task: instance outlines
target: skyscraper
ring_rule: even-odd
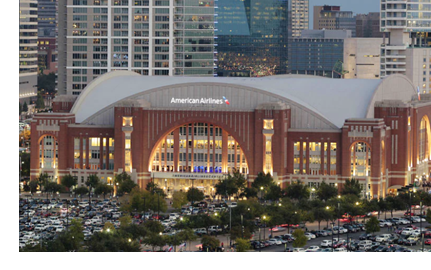
[[[287,54],[289,1],[285,0],[218,0],[216,38],[217,36],[217,76],[264,76],[274,74],[283,74],[287,72]]]
[[[113,70],[130,70],[146,76],[214,76],[214,0],[80,0],[59,0],[59,56],[58,87],[59,93],[77,95],[96,77]]]
[[[30,98],[37,95],[37,64],[38,60],[37,41],[38,37],[37,28],[37,0],[19,0],[20,10],[20,20],[19,29],[20,33],[19,48],[19,97],[21,102],[26,101]]]
[[[381,32],[380,31],[380,13],[378,12],[371,12],[367,14],[360,14],[356,15],[356,37],[383,37],[383,33]]]
[[[301,31],[309,28],[309,0],[291,0],[290,9],[290,19],[291,23],[292,35],[294,37],[300,37],[301,35]]]
[[[381,49],[381,77],[384,78],[393,74],[402,74],[407,76],[422,93],[429,93],[431,89],[431,20],[430,13],[426,11],[431,9],[431,3],[428,1],[417,1],[415,3],[405,0],[389,1],[391,0],[381,0],[381,31],[386,33],[388,37],[385,41]]]
[[[38,6],[38,37],[51,37],[55,38],[57,34],[57,4],[58,0],[37,0]]]
[[[324,6],[314,6],[314,12],[313,19],[314,17],[313,26],[313,30],[323,30],[321,29],[330,30],[352,30],[352,37],[356,37],[356,20],[354,16],[352,11],[341,11],[340,6],[332,6],[326,5]]]

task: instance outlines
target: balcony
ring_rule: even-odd
[[[386,67],[385,70],[387,72],[406,72],[406,68],[394,67],[396,68],[392,67]]]
[[[386,45],[386,50],[407,50],[405,49],[409,46],[407,45],[405,45],[399,44],[401,45]]]

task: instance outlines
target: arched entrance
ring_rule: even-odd
[[[185,191],[192,186],[201,190],[207,195],[214,195],[214,186],[225,174],[232,173],[235,169],[244,174],[248,174],[249,170],[246,157],[239,143],[234,137],[221,127],[211,123],[201,122],[194,122],[178,126],[171,130],[156,143],[149,160],[149,170],[151,171],[153,181],[166,191],[169,194],[176,190],[181,190]]]
[[[371,147],[365,142],[360,141],[352,144],[350,148],[351,160],[351,176],[356,178],[359,177],[364,177],[371,176]]]
[[[428,160],[430,156],[430,138],[431,134],[430,129],[430,123],[429,119],[426,115],[421,118],[419,133],[418,154],[419,163],[420,162],[424,161],[428,161]]]
[[[52,135],[48,134],[46,134],[39,138],[38,144],[39,160],[39,168],[42,169],[54,169],[58,168],[58,141],[56,137]]]

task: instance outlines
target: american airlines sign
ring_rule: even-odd
[[[194,98],[172,98],[170,103],[173,104],[201,104],[216,105],[220,105],[224,104],[231,105],[224,95],[222,99],[206,98],[202,98],[198,99]]]

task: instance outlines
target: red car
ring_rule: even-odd
[[[424,237],[427,238],[431,238],[431,231],[428,231],[424,233]]]
[[[431,239],[426,239],[424,243],[426,245],[431,245]]]

